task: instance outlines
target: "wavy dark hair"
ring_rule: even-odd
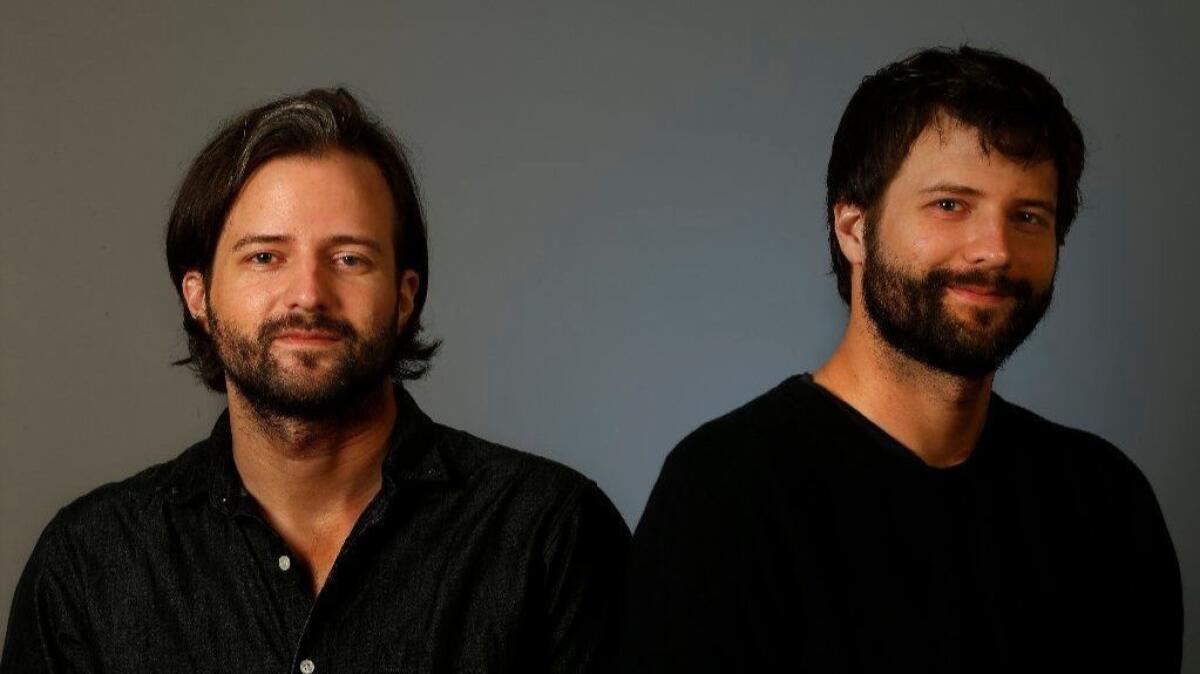
[[[827,219],[833,271],[841,298],[850,303],[850,264],[841,251],[834,228],[833,207],[840,202],[855,204],[871,214],[902,164],[916,138],[942,114],[978,130],[984,152],[994,149],[1008,157],[1025,162],[1053,161],[1058,174],[1056,236],[1061,247],[1080,206],[1079,183],[1084,164],[1085,148],[1082,133],[1056,88],[1038,71],[1004,54],[963,45],[957,49],[939,48],[924,50],[885,67],[864,79],[851,99],[836,130],[827,172]]]
[[[251,110],[226,122],[193,162],[178,191],[166,230],[166,256],[170,275],[183,308],[183,325],[188,338],[189,356],[174,363],[189,366],[208,388],[224,393],[225,376],[212,339],[188,311],[182,291],[182,281],[187,271],[200,271],[208,284],[218,241],[233,202],[256,169],[273,158],[290,155],[319,156],[336,149],[367,157],[379,167],[388,185],[395,205],[395,256],[398,273],[411,268],[420,279],[412,313],[400,336],[392,376],[397,381],[419,378],[426,373],[439,342],[422,340],[421,314],[429,285],[427,231],[418,189],[402,143],[344,88],[311,90],[303,94],[283,97]]]

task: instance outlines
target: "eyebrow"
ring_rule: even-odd
[[[946,193],[967,196],[981,196],[982,192],[974,188],[959,184],[942,182],[921,190],[921,194],[932,193]],[[1039,199],[1030,199],[1026,198],[1017,200],[1017,205],[1021,207],[1034,207],[1042,209],[1053,215],[1057,213],[1054,203]]]
[[[232,250],[237,251],[247,246],[258,244],[284,243],[293,240],[292,236],[286,235],[253,234],[242,237],[233,245]],[[373,250],[379,253],[383,252],[379,243],[372,239],[350,235],[337,235],[329,239],[328,245],[359,245]]]
[[[329,240],[330,245],[356,245],[368,248],[378,253],[383,253],[381,245],[373,239],[349,235],[336,235]]]
[[[232,248],[233,251],[237,251],[244,247],[255,244],[270,243],[278,243],[288,241],[292,238],[284,235],[260,235],[248,235],[243,237],[236,242]]]
[[[948,193],[969,196],[979,196],[983,193],[978,190],[964,185],[952,183],[942,182],[923,189],[920,193]]]
[[[1033,207],[1040,208],[1053,215],[1057,215],[1055,205],[1047,201],[1036,199],[1020,199],[1016,203],[1022,207]]]

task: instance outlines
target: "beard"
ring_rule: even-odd
[[[348,415],[389,377],[398,347],[399,339],[392,325],[384,325],[363,336],[349,323],[323,314],[292,314],[264,321],[254,337],[245,336],[219,319],[209,306],[209,330],[224,371],[260,418],[274,420],[321,421]],[[282,332],[298,329],[323,331],[341,337],[336,353],[317,353],[301,349],[295,352],[296,365],[286,368],[270,350],[274,340]],[[333,358],[333,363],[323,370],[319,369],[322,359]]]
[[[880,249],[874,223],[869,223],[866,232],[866,256],[863,267],[863,293],[866,312],[885,342],[914,360],[946,373],[967,378],[979,378],[997,370],[1033,331],[1049,307],[1053,291],[1053,282],[1042,292],[1036,292],[1028,281],[1009,278],[1002,273],[981,271],[956,272],[943,268],[935,268],[923,276],[914,276],[889,263]],[[944,298],[949,288],[955,285],[979,286],[1011,298],[1008,306],[971,308],[969,321],[958,317],[946,306]]]

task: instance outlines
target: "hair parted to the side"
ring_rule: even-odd
[[[166,232],[166,256],[170,275],[181,302],[190,356],[175,363],[189,366],[210,389],[225,392],[225,377],[212,340],[205,330],[189,313],[182,291],[182,278],[191,270],[200,271],[208,284],[219,237],[234,201],[254,171],[270,159],[290,155],[320,156],[334,149],[369,157],[380,169],[390,189],[397,217],[394,240],[397,272],[414,269],[420,281],[412,312],[401,335],[392,377],[398,381],[423,377],[440,343],[422,340],[421,314],[429,286],[427,233],[419,192],[402,144],[344,88],[311,90],[304,94],[283,97],[251,110],[226,122],[193,162],[178,191]]]
[[[1085,149],[1083,135],[1056,88],[1042,74],[1027,65],[996,52],[964,46],[954,49],[940,48],[924,50],[888,66],[865,78],[850,100],[837,128],[828,167],[826,212],[833,271],[841,298],[850,303],[850,264],[841,251],[834,228],[833,209],[840,202],[855,204],[870,213],[875,209],[918,136],[941,115],[978,130],[984,152],[995,150],[1008,157],[1025,162],[1053,161],[1058,174],[1056,236],[1061,247],[1081,204],[1078,186],[1084,163]]]

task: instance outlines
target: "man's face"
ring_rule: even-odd
[[[398,285],[393,244],[394,207],[388,186],[375,164],[361,156],[335,151],[318,157],[287,156],[270,160],[255,171],[238,195],[222,230],[207,287],[198,290],[196,277],[183,283],[190,310],[209,329],[229,382],[262,415],[313,420],[335,413],[385,383],[392,365],[401,328],[412,310],[417,281],[415,273],[407,269]]]
[[[1058,257],[1054,215],[1058,179],[1052,161],[1023,164],[1009,159],[994,149],[984,153],[976,130],[945,118],[919,135],[881,202],[877,215],[866,224],[861,296],[868,316],[885,342],[913,359],[950,374],[974,378],[993,372],[1030,334],[1049,306]]]

